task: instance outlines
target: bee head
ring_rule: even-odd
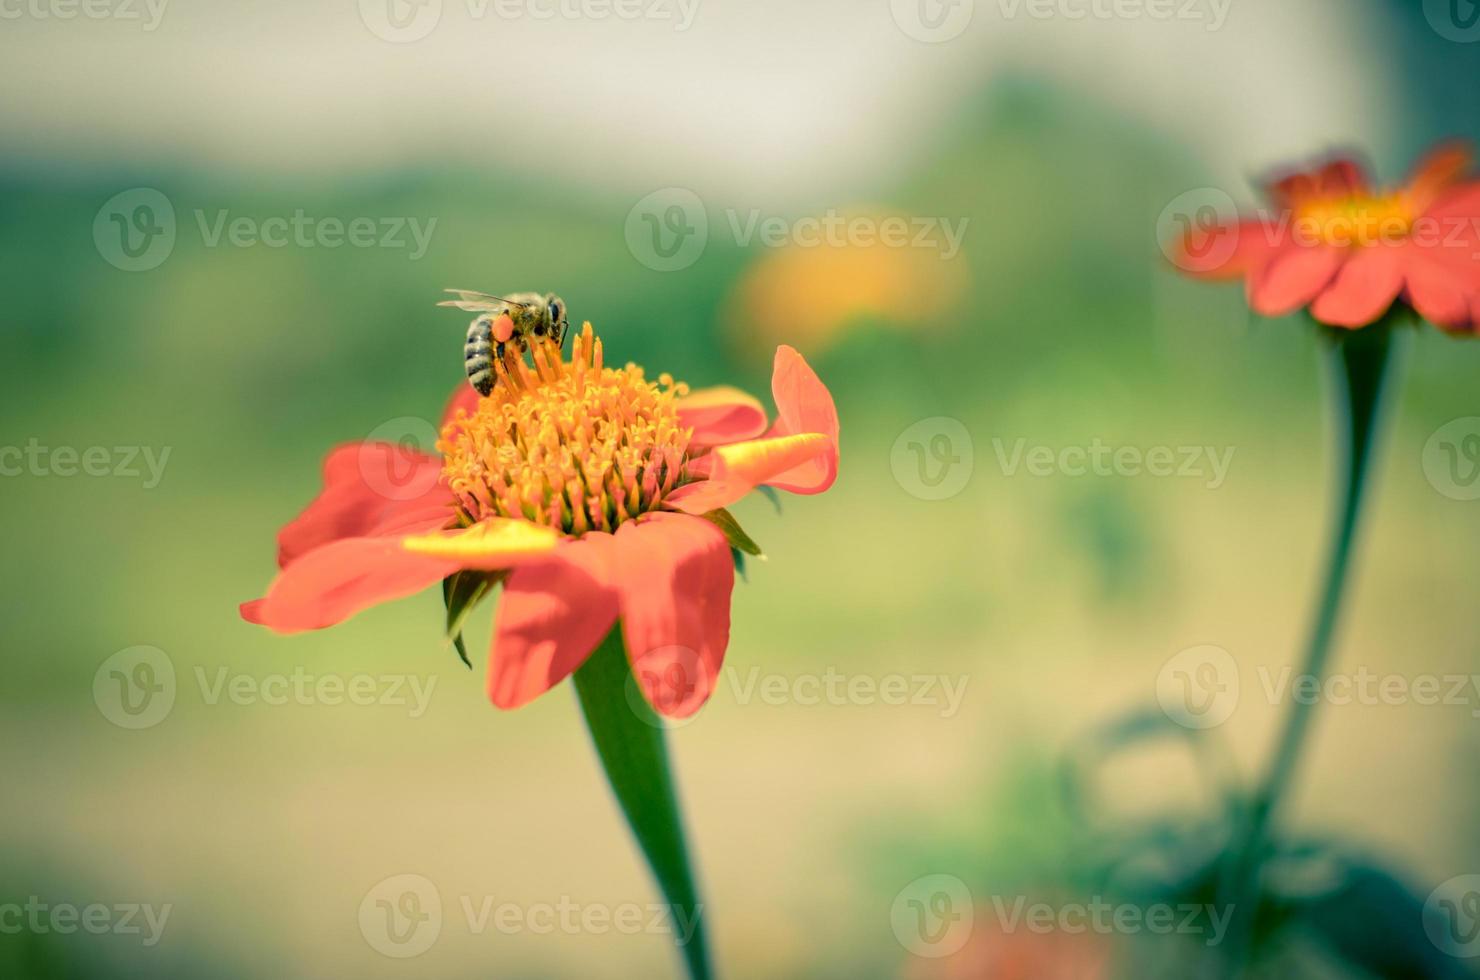
[[[546,296],[546,308],[548,316],[549,336],[555,343],[557,347],[562,346],[568,324],[566,319],[567,313],[565,305],[562,299],[552,293]]]

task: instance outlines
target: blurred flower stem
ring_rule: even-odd
[[[1392,384],[1393,366],[1407,333],[1403,328],[1412,313],[1397,305],[1389,315],[1371,326],[1354,330],[1320,327],[1332,394],[1337,470],[1334,526],[1323,586],[1300,673],[1321,679],[1325,676],[1356,542],[1367,484]],[[1271,827],[1283,795],[1295,776],[1313,715],[1313,699],[1292,699],[1272,759],[1244,814],[1244,821],[1230,847],[1222,895],[1234,911],[1225,943],[1226,976],[1238,976],[1248,958],[1261,896],[1261,869],[1269,847]]]
[[[711,977],[703,916],[683,830],[682,819],[667,756],[664,722],[649,707],[633,681],[620,628],[617,624],[574,675],[575,690],[596,749],[612,789],[673,913],[670,919],[691,980],[707,980]]]

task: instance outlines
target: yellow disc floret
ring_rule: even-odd
[[[603,367],[601,345],[588,322],[574,343],[570,363],[563,363],[553,344],[535,345],[532,369],[511,349],[495,368],[499,381],[472,414],[461,413],[445,425],[437,448],[445,455],[443,472],[469,523],[493,516],[524,519],[572,534],[614,530],[618,524],[658,507],[664,496],[682,482],[691,432],[679,425],[675,399],[689,390],[664,373],[655,382],[645,379],[642,369],[630,363],[621,369]]]
[[[1402,239],[1411,232],[1415,218],[1406,196],[1399,193],[1383,196],[1369,196],[1363,195],[1334,198],[1318,198],[1306,202],[1297,209],[1297,233],[1308,236],[1321,243],[1338,246],[1365,246]]]

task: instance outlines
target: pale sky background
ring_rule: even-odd
[[[933,0],[833,0],[696,1],[687,31],[679,0],[622,0],[672,10],[652,20],[534,19],[530,9],[611,0],[498,0],[519,15],[501,17],[489,0],[342,0],[314,5],[274,0],[85,0],[138,19],[36,16],[73,0],[0,0],[1,160],[47,164],[60,159],[151,167],[189,164],[254,173],[308,172],[339,176],[428,161],[495,162],[520,172],[566,176],[635,193],[670,183],[775,207],[822,192],[861,194],[905,169],[963,98],[1000,73],[1031,74],[1082,91],[1176,135],[1207,161],[1211,177],[1232,188],[1284,157],[1309,155],[1312,146],[1359,142],[1381,152],[1396,105],[1381,47],[1384,24],[1375,10],[1353,18],[1348,0],[1176,0],[1195,20],[1034,18],[1028,0],[956,0],[948,16],[971,15],[959,37],[926,44],[902,30],[894,11]],[[404,15],[432,18],[425,38],[398,44],[374,34],[391,2]],[[1062,11],[1091,11],[1117,0],[1051,0]]]

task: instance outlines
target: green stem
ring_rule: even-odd
[[[664,725],[634,688],[619,626],[612,631],[573,676],[576,692],[596,749],[612,789],[673,913],[671,920],[691,980],[707,980],[712,976],[709,966],[702,911],[684,836],[682,819],[667,756]]]
[[[1302,674],[1323,679],[1330,655],[1359,526],[1368,477],[1387,400],[1395,343],[1400,327],[1394,325],[1399,313],[1363,329],[1333,331],[1324,339],[1332,392],[1338,455],[1336,517],[1323,586],[1301,669]],[[1261,870],[1278,806],[1295,775],[1313,715],[1313,699],[1292,700],[1270,763],[1247,808],[1240,833],[1229,850],[1230,859],[1222,895],[1230,901],[1232,918],[1225,944],[1226,976],[1238,976],[1248,956],[1259,906]]]

